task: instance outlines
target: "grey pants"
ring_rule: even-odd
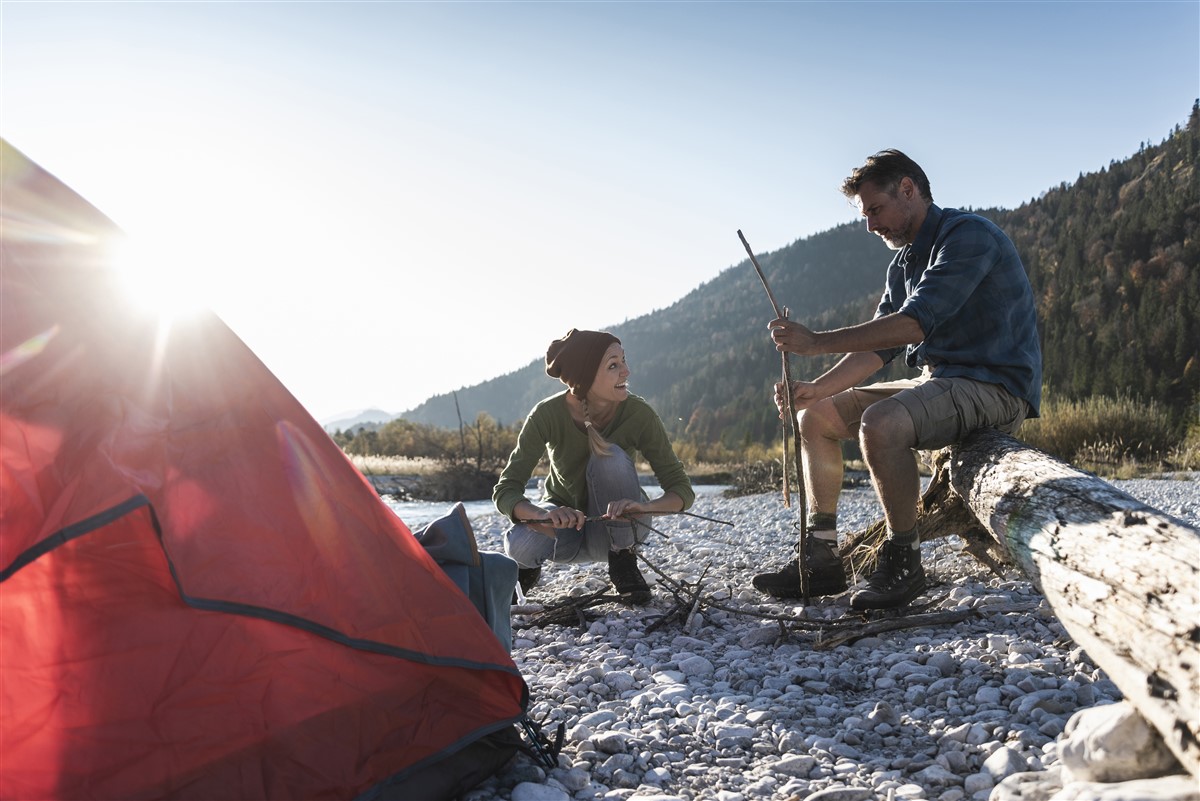
[[[633,547],[635,540],[635,529],[629,521],[588,521],[582,530],[571,528],[556,529],[554,538],[547,536],[524,524],[515,524],[504,535],[505,553],[523,567],[539,567],[547,560],[566,563],[607,561],[608,552]],[[624,450],[614,446],[610,456],[591,455],[587,467],[588,509],[584,511],[589,518],[603,514],[611,501],[622,499],[645,499],[632,461]],[[649,529],[639,526],[637,530],[637,542],[645,541]]]

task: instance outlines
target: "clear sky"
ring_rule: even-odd
[[[37,2],[0,4],[0,135],[108,214],[157,260],[158,280],[214,308],[319,420],[368,407],[404,412],[430,397],[512,371],[543,355],[548,342],[571,327],[604,328],[663,307],[745,258],[737,229],[762,253],[857,217],[836,188],[848,171],[881,147],[900,147],[924,166],[940,206],[1011,208],[1166,137],[1200,95],[1200,1],[1070,2]],[[630,354],[635,392],[638,355]]]

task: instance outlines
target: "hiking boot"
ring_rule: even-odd
[[[523,594],[528,594],[531,589],[535,586],[540,578],[542,568],[538,567],[527,568],[521,567],[518,572],[518,582],[521,588]]]
[[[847,589],[846,575],[841,558],[833,542],[809,536],[806,562],[809,597],[816,597],[840,594]],[[753,585],[762,592],[779,599],[795,599],[804,598],[800,583],[799,560],[798,556],[776,571],[758,574],[752,580]]]
[[[609,576],[617,592],[623,596],[622,600],[634,605],[647,604],[651,599],[651,593],[648,585],[637,566],[636,555],[632,549],[617,551],[609,551],[608,556]]]
[[[529,591],[535,586],[540,577],[541,571],[540,567],[527,568],[523,567],[519,567],[518,574],[518,582],[520,589],[521,595],[528,595]],[[511,603],[514,605],[519,602],[518,593],[514,590]]]
[[[889,540],[884,543],[879,555],[878,567],[867,580],[867,586],[852,595],[851,606],[854,610],[889,609],[906,605],[922,593],[926,586],[925,574],[921,562],[920,550],[907,543]]]

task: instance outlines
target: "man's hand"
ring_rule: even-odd
[[[778,317],[767,324],[771,332],[771,338],[778,351],[794,353],[798,355],[815,355],[825,352],[818,348],[815,333],[801,324]]]
[[[815,383],[803,381],[792,381],[792,401],[795,412],[803,411],[822,398]],[[787,401],[783,382],[776,382],[774,399],[779,412],[780,419],[786,419],[787,413]]]

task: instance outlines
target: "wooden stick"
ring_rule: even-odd
[[[784,504],[786,508],[791,508],[791,498],[788,466],[789,458],[789,449],[788,442],[790,430],[790,423],[786,420],[781,421],[783,434],[782,443],[783,489]],[[781,353],[781,360],[782,365],[781,378],[788,394],[788,418],[792,418],[793,410],[790,395],[790,372],[788,359],[786,353]],[[784,307],[782,316],[786,319],[789,313],[788,307]],[[803,486],[800,487],[801,493],[803,493]]]
[[[787,426],[791,426],[794,442],[794,452],[797,480],[799,484],[800,514],[798,549],[798,563],[802,598],[807,606],[810,599],[806,566],[807,526],[807,502],[804,484],[804,475],[802,461],[801,436],[791,391],[791,376],[787,351],[781,352],[782,369],[788,421],[785,425],[784,454],[784,493],[785,505],[790,508],[790,494],[788,490],[787,453]],[[786,309],[781,309],[776,300],[765,275],[751,247],[740,229],[737,233],[767,293],[777,319],[787,319],[788,313]]]

